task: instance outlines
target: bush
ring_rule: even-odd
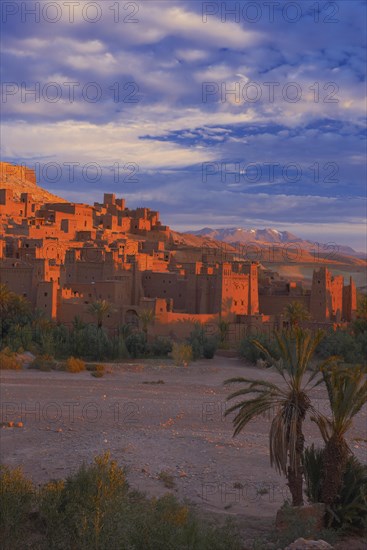
[[[333,505],[330,516],[332,527],[339,528],[346,533],[366,533],[367,527],[367,466],[361,463],[352,455],[348,461],[346,469],[344,473],[342,488],[337,500]]]
[[[113,343],[104,329],[98,328],[93,324],[89,324],[80,328],[79,327],[73,330],[70,339],[70,348],[74,356],[86,358],[93,360],[103,360],[113,356]]]
[[[28,517],[32,509],[34,498],[34,488],[32,483],[25,478],[20,468],[12,469],[6,466],[0,466],[0,530],[1,546],[2,550],[11,550],[22,547],[28,524]]]
[[[247,337],[242,340],[240,344],[239,351],[239,355],[243,358],[254,364],[260,359],[265,360],[266,358],[265,354],[254,345],[254,340],[258,341],[268,349],[274,357],[279,357],[279,355],[276,344],[274,340],[270,340],[267,336],[261,334],[256,337]]]
[[[191,346],[192,352],[192,359],[197,360],[203,357],[204,353],[204,346],[206,339],[206,337],[204,329],[200,323],[196,322],[193,329],[190,334],[187,340],[188,344]]]
[[[86,370],[86,366],[84,361],[80,359],[78,359],[74,357],[69,357],[71,358],[68,358],[65,365],[65,369],[67,372],[76,373]]]
[[[164,357],[168,355],[172,350],[172,342],[170,339],[161,337],[155,337],[150,347],[153,354],[153,355],[158,356],[162,356]]]
[[[57,364],[54,360],[52,356],[46,355],[39,355],[31,363],[29,368],[39,370],[45,372],[50,371],[56,368]]]
[[[361,334],[362,333],[367,333],[367,318],[358,318],[353,321],[351,325],[352,327],[353,332],[357,335]]]
[[[216,339],[212,338],[211,339],[207,338],[204,343],[203,350],[203,354],[204,358],[208,359],[212,359],[214,356],[217,349],[217,343]]]
[[[196,322],[194,327],[187,340],[192,349],[192,359],[197,360],[204,357],[209,359],[214,357],[215,352],[218,346],[217,338],[209,337],[206,335],[204,327],[200,323]]]
[[[174,479],[174,478],[169,472],[162,470],[158,475],[158,479],[163,482],[164,486],[169,489],[174,489],[176,485]]]
[[[327,518],[328,526],[346,533],[363,533],[367,528],[367,466],[361,463],[352,455],[348,460],[345,472],[344,473],[342,487],[339,496],[332,506],[328,509]],[[306,494],[311,503],[320,502],[322,485],[322,470],[323,450],[317,449],[312,446],[304,451],[304,472],[306,484]]]
[[[148,351],[148,346],[146,340],[146,335],[142,332],[135,332],[131,334],[126,338],[126,346],[129,353],[133,358],[141,357],[146,355]]]
[[[182,344],[174,343],[172,350],[172,355],[174,362],[177,366],[187,366],[191,362],[193,358],[193,354],[191,346],[187,344]]]
[[[286,502],[281,508],[282,514],[286,528],[276,531],[271,538],[275,548],[285,548],[299,538],[312,539],[321,539],[331,544],[332,545],[338,541],[338,534],[333,530],[323,528],[320,531],[315,517],[302,517],[302,508],[293,507]],[[268,547],[265,544],[260,546],[261,549]]]
[[[125,359],[129,358],[129,354],[128,349],[127,349],[125,340],[121,334],[114,338],[112,343],[113,347],[113,358],[118,359]]]
[[[17,359],[14,353],[9,350],[9,348],[4,348],[0,353],[0,370],[18,370],[22,368],[21,364]]]
[[[186,504],[180,504],[172,495],[149,499],[139,492],[130,490],[126,481],[125,472],[105,454],[101,457],[97,457],[92,465],[82,467],[65,481],[47,483],[40,491],[39,502],[40,519],[43,529],[44,549],[49,548],[60,550],[75,548],[86,550],[93,548],[108,550],[112,548],[129,548],[137,550],[185,550],[190,547],[205,550],[240,550],[243,546],[237,533],[230,523],[221,528],[214,528],[210,525],[199,521]],[[166,478],[161,477],[164,483]]]
[[[67,478],[65,482],[55,482],[48,484],[41,490],[39,503],[41,520],[46,526],[46,538],[50,548],[76,548],[80,549],[95,548],[108,548],[107,539],[113,516],[113,509],[118,507],[128,488],[124,471],[113,461],[109,459],[107,452],[104,456],[95,458],[94,463],[87,467],[84,463],[75,474]]]
[[[357,338],[345,330],[339,329],[337,330],[330,330],[325,337],[320,343],[317,349],[317,353],[323,358],[326,358],[332,355],[336,355],[342,357],[346,363],[355,364],[359,364],[364,363],[365,357],[363,354],[363,349],[366,349],[366,344],[363,332],[358,334]]]
[[[106,369],[104,365],[99,364],[92,367],[90,374],[93,375],[91,376],[98,378],[103,377],[106,371]]]

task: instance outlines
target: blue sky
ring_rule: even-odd
[[[126,197],[129,206],[146,205],[161,211],[163,220],[177,230],[236,226],[285,229],[318,242],[338,242],[362,250],[366,248],[365,85],[366,2],[357,0],[330,2],[301,0],[294,2],[283,1],[208,2],[168,0],[76,2],[44,0],[40,2],[2,2],[2,160],[36,166],[40,184],[74,201],[93,203],[106,191]]]

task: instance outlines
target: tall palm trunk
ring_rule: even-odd
[[[304,504],[303,495],[303,470],[302,459],[304,448],[304,437],[302,431],[302,427],[303,419],[299,418],[297,421],[297,438],[295,452],[295,462],[294,467],[288,466],[288,486],[290,490],[292,497],[292,506],[301,506]]]
[[[349,452],[345,439],[335,434],[327,441],[323,455],[323,478],[321,496],[322,502],[331,505],[336,499],[339,493],[342,483],[343,477],[348,459]]]

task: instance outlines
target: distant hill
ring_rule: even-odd
[[[295,243],[304,250],[331,256],[336,254],[359,257],[364,259],[366,256],[361,253],[357,252],[351,247],[335,244],[335,249],[328,243],[318,243],[318,245],[313,241],[303,239],[287,231],[280,231],[270,228],[258,229],[234,228],[225,228],[213,229],[207,227],[197,231],[189,231],[185,233],[207,239],[211,239],[231,244],[239,243],[244,244],[251,242],[256,243],[260,246],[272,243],[286,244],[289,243]]]

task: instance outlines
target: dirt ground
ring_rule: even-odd
[[[1,462],[12,466],[21,465],[26,473],[36,483],[42,483],[52,478],[63,478],[77,469],[83,460],[90,462],[94,456],[108,450],[113,458],[126,467],[130,485],[157,497],[171,490],[181,500],[188,499],[205,512],[234,516],[245,528],[249,538],[268,532],[273,526],[276,511],[289,495],[285,480],[270,467],[268,444],[270,417],[262,417],[250,423],[242,434],[233,439],[231,417],[224,417],[227,396],[231,389],[222,384],[226,378],[237,376],[260,378],[279,382],[275,372],[246,365],[238,359],[217,357],[212,360],[197,361],[186,368],[179,368],[166,361],[133,362],[111,366],[111,371],[102,378],[94,378],[89,373],[43,372],[31,370],[1,371],[1,422],[22,422],[24,427],[2,427],[1,432]],[[367,462],[367,411],[365,407],[356,418],[348,437],[352,450],[360,460]],[[313,390],[314,403],[323,413],[328,411],[326,393],[322,386]],[[321,445],[322,441],[315,425],[307,423],[305,427],[306,445],[312,441]],[[168,489],[158,476],[162,471],[169,483],[173,477],[174,488]],[[161,380],[165,384],[150,384]]]

